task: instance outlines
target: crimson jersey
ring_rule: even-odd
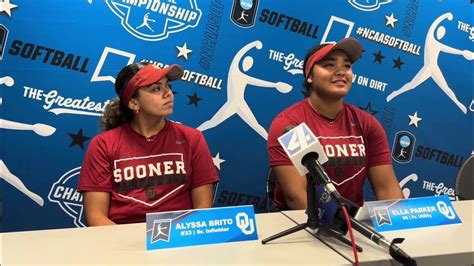
[[[374,166],[392,164],[386,135],[381,125],[374,117],[354,106],[349,104],[345,104],[335,120],[331,121],[315,112],[309,103],[307,98],[282,111],[274,120],[270,128],[267,146],[269,157],[270,166],[293,165],[277,139],[290,128],[305,122],[322,144],[329,161],[324,164],[324,168],[341,195],[358,204],[363,205],[363,185],[369,168]],[[274,202],[279,209],[287,209],[279,183],[275,189]]]
[[[133,130],[128,123],[102,133],[96,136],[90,143],[82,166],[78,187],[78,191],[95,191],[111,193],[108,218],[117,223],[144,222],[146,213],[187,209],[192,209],[191,190],[197,187],[219,181],[217,173],[204,137],[198,130],[166,120],[166,126],[153,138],[146,138]]]

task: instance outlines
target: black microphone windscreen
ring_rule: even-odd
[[[297,126],[293,125],[290,125],[286,127],[285,126],[283,133],[284,134],[288,132]]]

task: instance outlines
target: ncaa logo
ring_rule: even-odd
[[[374,207],[373,212],[374,210],[374,214],[376,217],[376,219],[378,226],[381,226],[385,224],[390,225],[392,225],[391,219],[387,207]]]
[[[150,244],[152,244],[156,242],[161,241],[169,242],[171,229],[172,225],[172,220],[170,219],[163,219],[159,220],[154,220],[153,222],[152,237],[151,236]]]
[[[77,191],[77,185],[81,167],[77,167],[69,171],[59,178],[59,180],[53,184],[49,193],[48,198],[50,202],[57,203],[66,214],[73,218],[74,225],[78,227],[85,227],[82,217],[83,211],[83,207],[82,202],[83,198],[82,194]]]
[[[412,157],[415,143],[415,136],[409,132],[405,131],[400,131],[395,135],[395,139],[393,144],[392,153],[392,158],[396,161],[400,163],[406,163],[410,162]]]
[[[196,0],[180,0],[168,1],[146,0],[131,0],[127,1],[119,0],[104,0],[110,9],[116,16],[120,18],[122,26],[132,35],[140,39],[148,41],[157,41],[165,39],[172,33],[179,32],[190,28],[194,28],[198,26],[202,13],[197,5]]]
[[[248,28],[253,26],[255,22],[256,12],[257,14],[259,0],[234,0],[230,17],[231,21],[239,27]]]

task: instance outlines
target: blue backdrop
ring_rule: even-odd
[[[286,107],[302,99],[302,61],[307,50],[313,46],[351,36],[359,39],[364,47],[363,57],[354,65],[355,78],[351,93],[346,100],[374,115],[385,128],[391,148],[395,171],[406,196],[412,197],[445,194],[453,197],[455,180],[459,167],[473,151],[473,51],[474,29],[472,0],[439,1],[417,0],[396,1],[384,0],[291,1],[247,0],[171,0],[165,1],[143,0],[78,0],[70,1],[48,0],[39,1],[3,0],[0,4],[0,83],[1,107],[0,136],[1,146],[0,169],[1,231],[11,231],[84,226],[82,215],[82,196],[75,190],[83,157],[91,138],[98,133],[98,119],[109,100],[115,97],[113,85],[115,75],[125,65],[132,62],[147,61],[161,65],[180,63],[186,70],[182,80],[175,83],[175,112],[169,119],[203,130],[221,179],[216,198],[216,206],[254,204],[257,212],[265,212],[265,178],[267,171],[266,134],[273,118]],[[368,188],[367,199],[374,198]]]

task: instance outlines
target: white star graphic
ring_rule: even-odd
[[[218,152],[215,157],[212,158],[214,164],[220,171],[220,164],[222,163],[226,161],[222,159],[221,160],[220,156],[219,152]]]
[[[187,48],[187,43],[184,43],[184,45],[180,47],[181,46],[176,46],[176,47],[179,51],[179,53],[177,55],[178,58],[181,56],[185,58],[187,61],[188,59],[188,54],[192,52],[193,51]]]
[[[4,1],[0,2],[0,12],[6,12],[9,17],[11,17],[11,9],[15,8],[18,6],[10,3],[10,0],[2,0]]]
[[[413,126],[418,127],[418,122],[422,120],[422,118],[418,117],[418,115],[416,111],[413,115],[408,115],[410,120],[409,125],[409,126],[411,125],[415,125]]]
[[[387,20],[386,25],[386,26],[390,25],[393,29],[395,27],[395,23],[399,20],[395,18],[393,13],[389,16],[385,16],[386,20]]]

